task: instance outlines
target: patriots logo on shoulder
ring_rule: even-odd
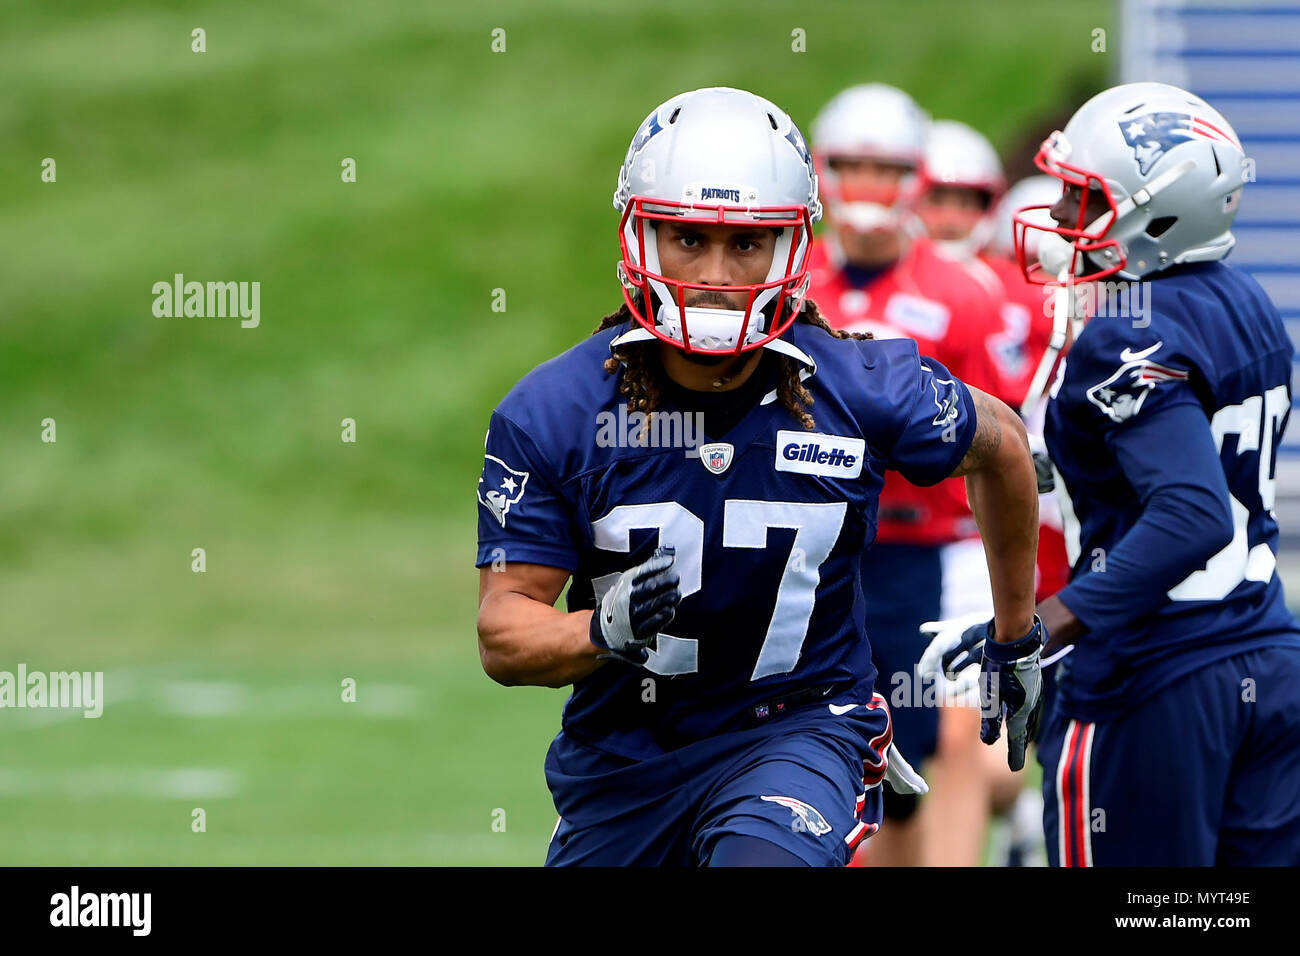
[[[1121,423],[1135,416],[1139,411],[1147,395],[1160,383],[1171,381],[1186,381],[1189,376],[1187,371],[1173,368],[1151,361],[1149,357],[1162,347],[1162,341],[1144,350],[1133,352],[1126,348],[1121,353],[1120,358],[1123,364],[1105,380],[1087,389],[1086,397],[1114,422]]]
[[[762,795],[760,799],[787,807],[793,812],[792,827],[800,832],[806,832],[818,837],[831,832],[832,828],[821,813],[817,809],[802,801],[792,797]]]
[[[1118,125],[1125,140],[1133,150],[1140,174],[1146,177],[1156,163],[1170,150],[1197,137],[1226,143],[1240,149],[1240,145],[1229,135],[1206,121],[1188,114],[1172,112],[1152,112],[1139,117],[1121,120]]]
[[[960,412],[959,397],[954,380],[940,380],[932,378],[931,385],[934,395],[934,402],[938,411],[931,423],[936,426],[945,426],[956,420]],[[921,365],[927,371],[931,371],[928,366]],[[941,386],[945,386],[941,391]]]
[[[523,495],[530,472],[513,469],[500,459],[489,454],[485,456],[484,470],[478,485],[478,499],[492,514],[504,528],[506,524],[506,516],[514,504],[518,503]]]

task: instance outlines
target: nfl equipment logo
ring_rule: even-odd
[[[734,457],[734,446],[728,443],[710,443],[699,446],[699,458],[707,470],[716,475],[720,475],[728,469]]]

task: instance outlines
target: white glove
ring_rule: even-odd
[[[912,794],[918,795],[928,793],[929,787],[922,777],[905,760],[896,746],[891,742],[886,752],[886,769],[884,779],[896,793],[901,795]]]
[[[921,634],[930,640],[917,665],[920,679],[947,680],[951,694],[956,698],[978,690],[982,656],[977,644],[964,654],[959,650],[963,643],[963,637],[969,628],[986,623],[991,615],[984,612],[972,612],[953,619],[923,623],[920,627]],[[944,659],[948,655],[954,657],[949,669],[944,668]]]

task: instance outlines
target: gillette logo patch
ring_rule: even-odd
[[[856,478],[860,476],[865,449],[864,439],[787,430],[777,432],[775,470],[813,475],[822,475],[841,478]]]

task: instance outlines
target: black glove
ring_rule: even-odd
[[[606,594],[591,616],[590,639],[593,644],[610,652],[607,656],[640,665],[648,659],[647,647],[654,646],[657,635],[674,617],[676,608],[681,599],[678,574],[674,566],[675,548],[667,546],[656,550],[648,560],[622,573]]]
[[[990,745],[1000,738],[1002,720],[1006,719],[1008,738],[1008,764],[1012,771],[1023,769],[1027,745],[1036,738],[1042,703],[1041,691],[1042,681],[1039,658],[1048,634],[1036,614],[1033,627],[1027,635],[1013,642],[999,644],[993,638],[994,625],[991,620],[987,625],[987,638],[984,642],[980,686],[981,708],[981,740]]]

